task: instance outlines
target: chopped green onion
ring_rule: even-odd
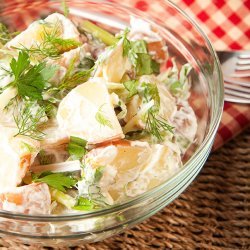
[[[93,210],[95,208],[95,204],[93,203],[94,202],[86,198],[80,197],[79,198],[76,205],[72,208],[76,210],[89,211]]]
[[[87,151],[86,149],[87,141],[83,139],[73,136],[72,137],[71,135],[70,140],[68,147],[68,151],[71,156],[75,159],[80,159],[85,155]]]
[[[74,206],[76,202],[76,200],[72,197],[71,196],[60,191],[56,189],[52,188],[50,188],[50,191],[52,200],[54,200],[63,205],[69,209],[72,209]]]
[[[87,32],[92,34],[92,35],[100,40],[104,43],[108,45],[112,45],[116,44],[118,40],[110,33],[105,30],[104,30],[91,22],[87,21],[84,21],[81,26],[81,28]]]

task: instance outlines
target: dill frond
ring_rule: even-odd
[[[156,137],[159,141],[163,141],[163,133],[167,131],[173,133],[173,129],[175,128],[168,124],[167,120],[161,117],[158,117],[156,113],[151,109],[147,112],[146,125],[145,127],[146,131]]]
[[[154,105],[149,109],[145,115],[146,119],[145,118],[146,122],[145,130],[152,135],[162,142],[163,141],[164,133],[167,131],[173,133],[174,126],[169,125],[167,120],[159,116],[160,104],[160,98],[157,86],[154,84],[146,83],[142,83],[142,87],[143,93],[144,102],[148,103],[150,100],[154,100]]]
[[[53,86],[48,88],[45,92],[48,97],[49,95],[49,101],[53,103],[59,103],[61,99],[67,95],[68,92],[80,84],[86,82],[89,78],[93,69],[94,68],[91,68],[87,70],[80,71],[76,71],[74,64],[75,64],[75,59],[72,59],[65,75],[60,83],[57,87]]]
[[[95,118],[99,124],[101,124],[103,126],[107,126],[111,128],[112,129],[113,127],[110,121],[111,120],[108,120],[102,110],[102,108],[104,104],[98,109],[98,110],[95,116]]]
[[[18,129],[18,133],[14,136],[16,136],[20,135],[27,136],[36,140],[42,140],[45,135],[39,128],[39,127],[43,121],[42,120],[47,118],[46,113],[46,109],[47,108],[38,106],[35,102],[29,102],[31,103],[26,103],[23,105],[25,106],[20,108],[17,115],[13,115],[14,120]]]
[[[60,89],[58,90],[70,90],[77,86],[78,85],[87,81],[88,80],[93,69],[93,67],[86,70],[80,71],[76,71],[74,66],[75,66],[75,59],[74,57],[71,61],[66,73],[61,82],[58,88]]]
[[[38,56],[41,56],[43,59],[48,57],[53,58],[58,58],[63,53],[76,48],[80,46],[82,44],[81,43],[73,39],[65,39],[60,37],[61,33],[61,30],[58,22],[57,22],[52,29],[53,30],[44,27],[43,34],[41,38],[42,42],[40,44],[36,43],[36,45],[30,48],[28,48],[23,45],[22,44],[22,48],[15,48],[30,54]],[[45,24],[43,25],[47,25],[49,24]]]

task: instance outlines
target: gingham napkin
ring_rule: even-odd
[[[210,39],[216,50],[233,50],[250,49],[250,0],[212,0],[171,0],[174,2],[182,9],[184,10],[198,22]],[[213,150],[217,149],[227,141],[234,137],[250,124],[250,105],[242,105],[225,102],[223,115],[221,123],[215,140]],[[46,8],[46,3],[49,0],[4,0],[2,3],[8,3],[10,9],[15,7],[18,2],[20,5],[20,15],[13,16],[14,20],[20,28],[24,27],[38,16],[41,14],[41,8]],[[164,8],[161,8],[161,4],[163,0],[123,0],[122,4],[147,12],[153,11],[154,13],[159,12],[158,16],[164,21]],[[108,1],[121,3],[120,0],[110,0]],[[1,16],[1,0],[0,1],[0,14]],[[25,16],[25,20],[21,18]]]

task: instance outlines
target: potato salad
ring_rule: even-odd
[[[59,13],[54,13],[42,20],[38,20],[30,24],[26,30],[11,33],[4,24],[0,23],[0,210],[29,214],[61,214],[93,211],[123,203],[157,186],[170,178],[182,168],[182,157],[189,146],[194,142],[197,129],[197,122],[195,114],[188,101],[190,94],[189,74],[192,69],[188,63],[178,68],[173,57],[169,59],[167,45],[155,27],[145,21],[131,17],[130,26],[117,32],[110,32],[101,26],[87,20],[71,19]]]

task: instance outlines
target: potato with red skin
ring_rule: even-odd
[[[166,61],[167,59],[167,53],[165,49],[164,51],[165,45],[163,41],[152,41],[147,43],[147,47],[149,54],[151,54],[154,60],[161,62],[161,63]]]
[[[17,187],[22,181],[23,178],[29,169],[35,158],[38,152],[39,152],[40,142],[28,137],[20,135],[16,135],[17,132],[16,129],[7,127],[0,127],[0,160],[1,158],[0,165],[0,192],[4,192],[9,189]]]
[[[23,213],[28,214],[49,214],[50,210],[51,198],[49,190],[48,185],[44,183],[35,183],[29,185],[10,189],[9,191],[4,193],[0,193],[0,209],[7,210],[7,211]]]

